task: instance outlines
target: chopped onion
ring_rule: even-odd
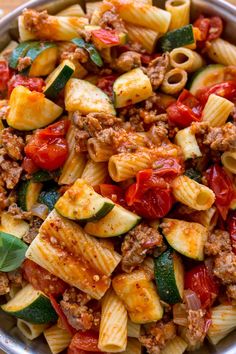
[[[32,206],[31,211],[33,215],[38,217],[42,219],[43,220],[45,220],[49,212],[48,207],[44,204],[36,203]]]
[[[185,290],[184,291],[184,301],[186,305],[188,310],[199,310],[201,308],[201,304],[200,300],[195,292],[189,289]]]
[[[205,262],[204,262],[207,269],[210,274],[210,275],[214,276],[213,275],[214,262],[213,258],[210,258],[210,257],[206,259]]]
[[[187,316],[186,307],[185,305],[181,303],[178,303],[173,306],[173,322],[178,325],[182,326],[186,326],[188,325]]]

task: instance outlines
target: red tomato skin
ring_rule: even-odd
[[[113,93],[113,85],[116,79],[117,79],[117,75],[108,75],[103,77],[102,77],[98,79],[97,87],[101,89],[103,91],[110,97],[112,97]]]
[[[38,134],[39,137],[64,137],[66,134],[68,130],[70,125],[70,122],[67,118],[66,120],[62,120],[53,124],[52,124],[45,128],[39,131]]]
[[[5,60],[0,60],[0,92],[1,94],[5,92],[7,89],[7,84],[10,78],[10,70],[8,64]]]
[[[92,31],[92,36],[98,39],[103,43],[107,45],[117,45],[120,43],[120,39],[116,31],[115,30],[111,30],[100,29]]]
[[[49,138],[45,137],[41,137],[36,134],[25,147],[25,153],[27,157],[31,158],[36,165],[41,168],[51,171],[56,169],[62,166],[65,162],[67,158],[68,154],[68,147],[67,143],[65,139],[61,137]]]
[[[26,87],[31,91],[43,92],[43,88],[45,85],[45,83],[43,79],[41,78],[32,78],[18,74],[14,74],[8,83],[7,85],[8,87],[8,95],[9,97],[14,88],[20,85]]]
[[[215,94],[219,96],[223,97],[229,100],[234,100],[236,97],[236,83],[233,81],[227,81],[218,84],[212,85],[212,86],[201,89],[196,93],[196,97],[201,101],[202,105],[205,105],[208,99],[211,94]]]
[[[206,171],[206,176],[209,187],[212,189],[215,194],[216,200],[215,198],[215,203],[217,208],[222,216],[223,220],[227,220],[226,219],[231,201],[234,199],[235,194],[233,184],[231,179],[229,176],[222,167],[216,164],[215,164]]]
[[[29,174],[31,174],[39,170],[39,167],[36,165],[35,164],[32,159],[28,157],[24,157],[22,165],[22,168]]]
[[[23,273],[26,280],[36,289],[41,291],[47,295],[52,295],[56,296],[61,295],[65,291],[68,286],[65,282],[53,275],[43,268],[34,262],[28,259],[24,259],[26,260],[23,263]]]
[[[189,127],[191,123],[195,121],[195,122],[200,121],[200,116],[199,116],[193,112],[190,108],[180,102],[177,102],[172,104],[166,109],[168,116],[168,121],[170,125],[172,125],[176,126],[180,128],[184,128]]]
[[[236,254],[236,211],[232,211],[229,216],[227,220],[228,230],[230,235],[232,248],[234,253]]]
[[[76,330],[69,324],[65,315],[61,308],[61,307],[57,302],[53,295],[49,295],[49,296],[52,306],[60,319],[61,319],[62,324],[63,324],[65,329],[73,336],[76,332]]]
[[[223,31],[223,22],[221,18],[217,16],[210,18],[210,26],[208,35],[207,40],[210,41],[211,41],[220,37]]]
[[[201,41],[206,41],[209,32],[210,26],[210,19],[208,18],[204,18],[203,14],[202,16],[201,14],[198,19],[193,23],[193,26],[198,28],[200,30],[201,34]]]
[[[201,264],[188,271],[185,274],[185,289],[190,289],[195,292],[198,296],[201,302],[202,308],[206,308],[211,306],[215,299],[219,291],[219,289],[218,285],[214,279],[210,274],[205,265]]]
[[[72,350],[84,350],[87,352],[89,351],[97,353],[98,352],[102,353],[101,352],[98,347],[98,333],[94,331],[90,330],[84,332],[80,331],[77,332],[72,339],[71,343],[69,347]]]
[[[202,106],[199,100],[192,94],[188,91],[189,90],[184,89],[178,98],[177,102],[182,103],[193,111],[193,113],[200,117],[202,110]]]
[[[101,184],[99,185],[100,189],[100,194],[104,197],[111,199],[114,202],[123,206],[126,206],[125,197],[125,191],[120,187],[115,185],[109,184]]]

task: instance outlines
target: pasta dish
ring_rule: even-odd
[[[54,15],[26,8],[18,18],[19,37],[11,42],[0,54],[0,281],[1,309],[16,319],[18,329],[31,341],[43,334],[52,354],[65,351],[69,354],[117,353],[132,354],[180,354],[200,348],[206,340],[215,345],[236,328],[236,47],[223,38],[224,23],[220,17],[200,16],[190,23],[191,0],[166,0],[164,9],[154,6],[151,0],[106,0],[86,3],[86,11],[77,3]]]

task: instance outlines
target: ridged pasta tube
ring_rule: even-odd
[[[95,186],[104,183],[108,175],[107,164],[103,162],[95,162],[91,159],[87,161],[87,162],[83,172],[81,178],[85,180],[92,186]]]
[[[149,53],[153,53],[157,41],[159,37],[159,33],[151,29],[135,25],[130,23],[126,23],[125,26],[128,33],[128,36],[131,41],[140,43],[145,50]]]
[[[48,326],[48,324],[36,324],[30,323],[21,319],[17,319],[17,326],[21,333],[27,338],[31,340],[32,340],[40,336]]]
[[[191,131],[190,127],[183,129],[178,131],[178,132],[175,137],[175,143],[179,146],[181,147],[183,154],[185,160],[192,158],[201,157],[202,155],[198,144],[195,136]]]
[[[182,69],[188,72],[193,72],[197,70],[203,66],[204,65],[204,61],[200,54],[190,49],[182,47],[180,47],[172,50],[170,54],[170,62],[173,67]]]
[[[169,94],[176,94],[180,92],[185,86],[188,78],[187,73],[185,70],[178,68],[174,68],[166,73],[163,81],[161,87],[161,89],[164,93]]]
[[[208,338],[213,345],[216,345],[219,341],[225,337],[232,331],[236,328],[236,306],[228,305],[223,305],[223,304],[212,308],[211,311],[211,321],[212,321],[207,333]]]
[[[174,338],[167,342],[167,343],[163,350],[162,348],[161,354],[183,354],[187,348],[188,345],[187,344],[181,337],[177,336]]]
[[[165,8],[171,15],[171,21],[170,25],[169,30],[173,30],[189,24],[190,20],[190,0],[167,0],[165,4]]]
[[[208,55],[214,62],[226,65],[235,65],[236,61],[236,46],[221,38],[216,38],[218,39],[213,40],[207,51]]]
[[[142,3],[137,3],[136,1],[132,1],[112,0],[112,2],[116,7],[117,11],[122,19],[130,23],[141,26],[146,27],[158,32],[162,33],[166,33],[169,27],[171,19],[171,14],[168,12],[159,8],[150,5],[146,5]]]
[[[58,327],[59,326],[55,325],[44,331],[44,336],[52,353],[53,354],[57,354],[61,352],[65,349],[67,348],[70,343],[72,338],[71,334],[67,331]]]
[[[73,5],[72,5],[63,10],[58,13],[57,12],[57,16],[61,16],[65,17],[69,16],[70,17],[80,17],[85,15],[85,14],[82,8],[79,4],[75,4]]]
[[[141,325],[136,323],[134,323],[130,320],[128,320],[127,329],[128,338],[129,337],[135,338],[139,338],[139,337],[141,333]]]
[[[101,324],[100,322],[99,337],[98,346],[101,351],[114,353],[121,352],[125,350],[127,345],[127,319],[128,321],[127,311],[123,303],[120,299],[116,294],[112,288],[106,294],[102,301]]]
[[[109,159],[115,152],[111,145],[105,144],[101,142],[96,138],[90,138],[87,143],[87,147],[89,155],[92,160],[96,162],[104,162],[109,160]]]
[[[173,194],[176,199],[180,202],[188,206],[193,209],[198,210],[206,210],[211,207],[215,200],[215,195],[211,189],[195,181],[184,175],[175,178],[172,184]]]
[[[192,221],[199,223],[204,226],[210,230],[212,230],[215,226],[217,222],[218,218],[218,214],[219,215],[217,210],[214,206],[209,209],[202,211],[196,211],[189,215],[189,219]]]
[[[221,157],[222,164],[223,164],[225,168],[234,174],[236,174],[236,152],[228,151],[226,152],[224,152]]]
[[[219,127],[225,124],[231,112],[232,112],[234,108],[234,104],[230,101],[222,97],[218,96],[212,93],[209,97],[202,113],[202,120],[208,122],[211,127]]]

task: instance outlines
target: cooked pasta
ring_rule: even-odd
[[[211,127],[219,127],[225,124],[230,114],[233,110],[234,106],[232,102],[222,97],[218,96],[212,93],[209,97],[207,102],[202,113],[202,120],[208,122]]]
[[[161,87],[161,89],[164,93],[169,94],[176,94],[180,92],[185,86],[187,82],[188,77],[186,71],[182,69],[178,68],[173,68],[175,69],[172,69],[166,73],[163,81]]]
[[[187,48],[181,47],[172,50],[170,54],[170,62],[173,67],[182,69],[190,73],[195,71],[199,69],[204,65],[204,61],[202,57],[199,54],[192,50]]]
[[[211,189],[193,180],[188,177],[183,175],[176,178],[172,183],[173,193],[176,199],[182,203],[194,209],[199,210],[206,210],[210,208],[213,204],[215,200],[215,196]]]
[[[95,186],[101,184],[105,182],[108,176],[107,164],[103,162],[95,162],[92,160],[88,160],[86,164],[83,172],[81,178],[82,178],[88,182],[91,186]]]
[[[44,331],[44,335],[47,342],[52,353],[53,354],[57,354],[61,352],[65,349],[67,348],[71,341],[72,337],[66,330],[60,328],[56,325],[54,325]]]
[[[226,305],[222,304],[212,308],[211,319],[211,324],[208,330],[207,335],[211,343],[215,345],[223,338],[227,336],[227,334],[228,334],[236,328],[235,322],[236,314],[236,307],[231,305]]]
[[[58,276],[70,284],[83,290],[95,298],[101,298],[109,287],[110,281],[109,276],[120,261],[120,255],[115,252],[102,247],[96,239],[87,235],[79,225],[60,216],[54,210],[48,217],[40,229],[40,233],[31,244],[27,251],[26,257],[34,261],[52,273]],[[55,241],[57,245],[57,249],[53,247]],[[86,285],[82,282],[86,278]],[[62,248],[65,243],[67,248]],[[47,235],[51,235],[49,239]]]
[[[149,53],[153,53],[155,49],[156,44],[159,37],[159,33],[151,29],[135,25],[130,23],[126,23],[125,26],[128,33],[128,36],[130,40],[140,43],[145,50]]]
[[[162,317],[163,311],[159,298],[155,290],[155,286],[148,278],[146,274],[143,270],[136,270],[129,274],[121,274],[116,276],[112,281],[113,287],[117,295],[123,302],[128,312],[130,318],[132,322],[140,324],[152,322],[157,321]],[[142,301],[145,296],[145,302]]]
[[[190,23],[190,0],[169,0],[165,2],[165,8],[171,15],[171,20],[169,28],[169,30],[172,30],[177,29]]]
[[[28,339],[32,340],[38,337],[45,331],[48,326],[48,324],[35,324],[27,322],[21,319],[17,319],[17,326],[21,333]]]
[[[193,158],[201,157],[202,155],[198,144],[195,135],[192,133],[190,128],[189,127],[184,129],[178,131],[178,132],[175,137],[175,140],[176,144],[182,148],[183,154],[185,160]]]
[[[134,0],[70,1],[59,11],[50,5],[46,10],[24,9],[18,17],[18,29],[11,30],[13,41],[3,31],[4,43],[9,38],[9,45],[0,51],[0,282],[1,310],[17,320],[18,334],[26,342],[43,334],[51,353],[107,353],[140,354],[144,353],[180,354],[200,348],[206,338],[214,345],[236,328],[236,261],[234,236],[236,212],[236,135],[235,114],[236,92],[236,46],[228,41],[223,22],[219,16],[202,14],[191,23],[191,15],[196,6],[189,0]]]
[[[128,22],[145,27],[152,29],[158,32],[163,33],[167,32],[170,23],[171,17],[170,13],[161,9],[157,8],[153,6],[147,5],[141,3],[137,3],[132,1],[123,2],[120,0],[113,0],[112,2],[116,7],[118,12],[122,19]]]
[[[127,345],[127,311],[123,303],[115,293],[113,290],[109,290],[106,294],[102,301],[101,323],[100,325],[98,346],[101,351],[105,351],[114,353],[121,352],[125,350]]]
[[[208,55],[214,62],[226,65],[235,65],[236,57],[236,46],[221,38],[217,38],[211,42],[211,44],[207,50]]]
[[[225,168],[234,174],[236,174],[236,152],[230,151],[226,151],[228,152],[224,152],[221,157],[222,164],[223,164]]]

